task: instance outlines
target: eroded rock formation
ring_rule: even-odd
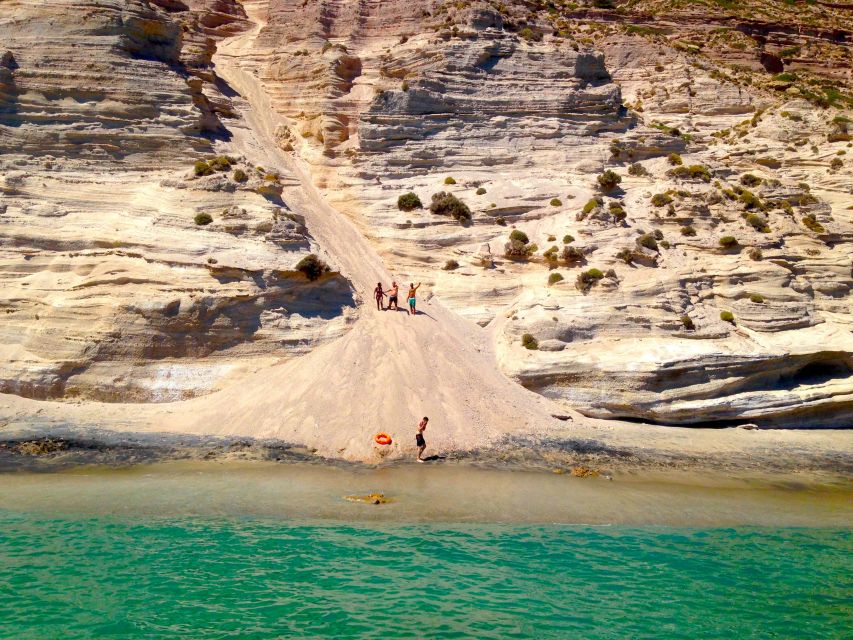
[[[5,391],[30,396],[154,399],[165,362],[174,378],[202,376],[166,399],[197,392],[227,374],[211,372],[208,355],[221,354],[222,367],[238,367],[233,357],[276,358],[341,334],[353,293],[340,275],[308,283],[292,273],[293,264],[317,246],[287,211],[287,171],[270,181],[242,156],[226,171],[196,178],[191,167],[197,159],[228,152],[242,99],[259,102],[216,75],[215,56],[224,56],[263,91],[263,108],[275,112],[277,145],[305,168],[327,201],[361,229],[391,271],[424,283],[443,303],[490,335],[502,370],[527,387],[587,415],[675,424],[723,424],[743,419],[780,426],[850,426],[853,404],[851,317],[853,184],[851,168],[851,34],[845,8],[769,3],[658,2],[383,2],[367,0],[176,0],[105,2],[81,10],[73,24],[60,16],[71,7],[13,0],[0,24],[0,147],[3,157],[3,232]],[[473,212],[471,222],[429,212],[432,195],[443,190],[457,197]],[[401,211],[396,200],[407,191],[417,194],[424,207]],[[513,229],[528,238],[505,256]],[[198,213],[212,213],[212,225],[194,225]]]

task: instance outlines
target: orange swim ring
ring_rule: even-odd
[[[374,440],[377,444],[382,445],[390,445],[392,442],[392,438],[388,434],[380,432],[374,436]]]

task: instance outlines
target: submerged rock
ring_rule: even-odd
[[[373,493],[365,495],[353,495],[345,496],[344,499],[351,502],[370,504],[376,505],[388,503],[390,501],[383,493]]]

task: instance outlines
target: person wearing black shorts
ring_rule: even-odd
[[[417,462],[424,462],[422,455],[426,447],[426,443],[423,434],[427,426],[429,420],[428,417],[424,417],[418,426],[416,436],[416,445],[418,448]]]
[[[392,285],[390,289],[385,293],[389,294],[388,308],[389,310],[393,307],[396,311],[398,308],[398,293],[399,287],[395,281],[392,281]]]

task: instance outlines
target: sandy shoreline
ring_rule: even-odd
[[[780,446],[774,433],[748,431],[750,437],[771,439],[767,446],[720,454],[714,451],[660,449],[626,440],[622,443],[581,437],[568,428],[545,439],[509,436],[491,446],[472,450],[426,450],[430,466],[473,467],[500,470],[545,471],[570,475],[575,469],[586,468],[605,478],[622,477],[644,478],[702,486],[717,485],[728,480],[743,480],[776,483],[853,485],[853,455],[843,448],[805,447],[794,438],[794,445]],[[414,450],[411,456],[378,457],[373,463],[327,457],[308,447],[279,440],[166,433],[138,433],[54,426],[48,430],[20,427],[12,429],[7,426],[0,430],[0,473],[23,471],[51,472],[92,465],[121,467],[179,461],[226,463],[238,462],[307,463],[321,467],[355,469],[399,468],[414,465]],[[781,435],[796,436],[799,432],[784,431]],[[712,436],[727,430],[705,433]]]

